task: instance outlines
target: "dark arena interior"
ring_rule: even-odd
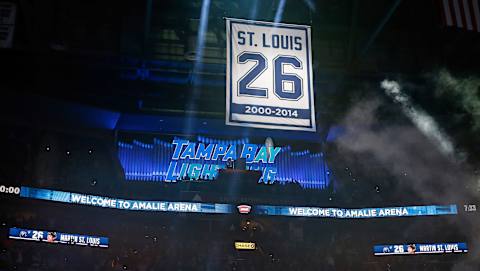
[[[0,271],[117,270],[143,271],[158,270],[216,270],[435,271],[480,271],[480,159],[480,0],[101,0],[0,0]]]

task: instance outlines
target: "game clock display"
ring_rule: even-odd
[[[0,186],[0,193],[3,194],[16,194],[16,195],[20,194],[20,187],[9,186],[1,185]]]

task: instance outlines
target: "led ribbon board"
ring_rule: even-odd
[[[457,209],[456,205],[443,205],[421,206],[388,207],[378,208],[347,209],[343,208],[302,207],[282,206],[256,205],[254,211],[256,214],[287,216],[310,217],[345,218],[371,218],[392,217],[415,216],[423,216],[450,215],[457,214]]]
[[[107,248],[109,244],[109,239],[106,237],[101,237],[85,235],[75,234],[56,232],[54,231],[36,230],[17,228],[9,228],[9,238],[13,239],[44,242],[55,244],[59,243],[64,244],[97,247]]]
[[[393,255],[404,255],[427,254],[433,254],[456,253],[468,253],[468,248],[466,243],[434,243],[432,244],[407,244],[385,245],[378,245],[374,246],[374,255],[378,256]]]
[[[227,51],[226,112],[226,125],[232,125],[272,129],[316,131],[314,104],[312,72],[311,35],[309,26],[255,21],[226,18]]]
[[[20,197],[22,197],[53,201],[76,204],[126,210],[139,211],[179,212],[202,213],[231,213],[231,206],[227,204],[198,203],[194,202],[181,202],[159,201],[151,201],[129,200],[120,199],[100,196],[81,194],[69,192],[41,189],[26,187],[21,187]]]
[[[249,213],[257,215],[284,216],[310,217],[327,218],[346,218],[352,219],[369,218],[392,217],[425,216],[454,215],[458,213],[456,205],[409,206],[401,207],[368,208],[356,209],[309,207],[281,206],[260,205],[252,206],[243,204],[237,206],[232,204],[214,203],[181,202],[163,201],[149,201],[129,200],[59,191],[26,187],[21,187],[20,196],[26,198],[38,199],[43,200],[108,208],[136,211],[181,212],[190,213],[213,213],[228,214],[237,213],[245,215]],[[249,208],[247,213],[244,209]]]

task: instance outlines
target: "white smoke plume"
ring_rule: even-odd
[[[443,131],[438,123],[426,111],[415,105],[411,98],[402,91],[400,85],[395,81],[384,80],[380,85],[386,95],[390,98],[399,106],[399,110],[410,120],[412,124],[398,123],[383,123],[379,117],[379,108],[392,105],[383,103],[381,98],[371,98],[359,101],[350,108],[342,123],[345,128],[345,135],[339,138],[336,143],[341,156],[349,162],[359,162],[364,168],[372,168],[372,163],[379,165],[394,176],[399,188],[398,193],[404,193],[403,187],[411,188],[425,202],[446,204],[457,203],[459,213],[463,212],[463,205],[470,199],[479,198],[476,189],[478,176],[473,175],[469,166],[456,160],[449,159],[457,156],[454,144],[449,136]],[[449,218],[452,227],[459,232],[463,232],[466,236],[470,252],[453,267],[453,271],[464,271],[479,270],[480,262],[480,238],[478,234],[480,227],[480,220],[476,214],[461,214]],[[353,154],[365,153],[373,156],[374,160],[365,161],[348,161]],[[412,219],[413,227],[417,220]],[[409,229],[404,230],[408,235]]]
[[[402,92],[398,82],[385,79],[381,82],[381,86],[387,95],[400,105],[403,112],[423,134],[431,140],[439,149],[442,153],[448,156],[452,156],[455,155],[455,149],[452,141],[447,134],[443,132],[435,120],[426,112],[422,109],[415,106],[412,102],[409,96]]]

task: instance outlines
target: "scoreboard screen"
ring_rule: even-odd
[[[10,228],[9,233],[9,238],[14,239],[32,241],[45,242],[55,244],[65,244],[85,246],[98,247],[107,248],[109,244],[109,239],[106,237],[100,237],[85,235],[56,232],[54,231],[37,230],[17,228]]]
[[[435,254],[458,253],[467,253],[468,251],[467,244],[463,242],[464,243],[442,243],[420,244],[402,244],[382,245],[378,245],[374,246],[374,255],[378,256],[391,255],[404,255],[427,254]]]

